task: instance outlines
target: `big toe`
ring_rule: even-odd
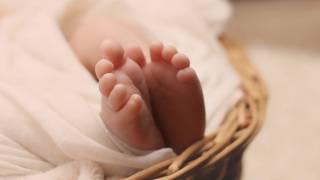
[[[111,61],[115,68],[117,68],[123,64],[125,60],[124,55],[124,50],[122,46],[118,43],[113,41],[107,40],[101,44],[101,49],[103,52],[103,56],[107,59]]]

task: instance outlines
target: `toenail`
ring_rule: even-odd
[[[105,79],[111,79],[115,78],[114,74],[110,73],[105,73],[107,74],[104,74],[102,78]]]
[[[141,100],[141,98],[138,94],[134,94],[131,96],[132,100],[135,100],[133,101],[137,102]]]
[[[113,66],[113,64],[110,60],[103,58],[102,61],[109,65]]]
[[[117,84],[117,86],[116,84],[114,88],[119,89],[124,89],[125,87],[125,86],[121,84]]]
[[[114,67],[113,63],[110,61],[106,59],[102,59],[101,61],[105,64],[105,67],[107,67],[111,69],[115,68]]]

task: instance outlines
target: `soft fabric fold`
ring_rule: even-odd
[[[229,5],[224,1],[217,0],[212,4],[205,0],[197,1],[186,1],[178,0],[172,1],[122,0],[108,0],[104,1],[82,0],[40,1],[36,0],[25,2],[8,1],[0,0],[0,4],[6,4],[7,9],[11,11],[10,15],[0,21],[0,175],[1,179],[54,179],[58,177],[66,177],[70,179],[99,179],[126,176],[164,160],[176,156],[171,149],[165,148],[154,151],[141,151],[130,147],[122,142],[110,133],[103,123],[99,116],[100,106],[100,96],[96,82],[80,63],[67,42],[68,35],[81,19],[95,13],[107,16],[112,16],[126,20],[135,21],[143,28],[146,35],[176,46],[189,56],[192,61],[192,65],[198,73],[203,87],[207,113],[207,126],[206,133],[212,132],[220,123],[227,112],[237,101],[241,96],[238,77],[227,61],[223,49],[219,43],[217,37],[230,13]],[[220,10],[216,13],[210,14],[214,9]]]

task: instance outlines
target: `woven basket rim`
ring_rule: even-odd
[[[264,118],[268,96],[265,84],[256,68],[250,63],[249,59],[241,45],[223,36],[219,39],[223,45],[231,63],[241,77],[241,87],[244,93],[243,98],[231,109],[218,129],[201,140],[192,145],[178,156],[161,162],[148,168],[136,173],[131,176],[126,178],[126,180],[149,179],[155,179],[164,180],[191,177],[210,167],[214,167],[216,165],[222,160],[227,159],[236,153],[242,152],[254,138],[260,129]],[[219,176],[222,177],[228,170],[227,166],[222,168]]]

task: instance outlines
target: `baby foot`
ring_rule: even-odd
[[[152,44],[150,48],[151,62],[144,67],[144,72],[149,89],[154,117],[168,146],[173,148],[178,154],[190,145],[203,137],[205,125],[205,111],[202,90],[197,76],[194,70],[189,67],[190,61],[185,55],[178,53],[175,48],[169,46],[163,47],[162,43]]]
[[[145,63],[145,59],[141,49],[139,46],[135,46],[133,45],[129,46],[124,50],[120,44],[112,41],[104,41],[101,46],[101,50],[103,51],[103,56],[110,61],[111,61],[117,71],[121,72],[125,74],[130,78],[133,83],[139,90],[142,95],[143,98],[148,106],[150,106],[150,99],[148,89],[145,78],[143,72],[141,68],[143,67]],[[99,72],[105,73],[102,68]]]
[[[124,56],[124,49],[119,45],[112,42],[105,42],[102,47],[107,60],[102,60],[98,62],[95,69],[99,82],[99,86],[102,97],[101,117],[105,124],[111,132],[124,142],[133,147],[142,150],[152,150],[160,148],[164,146],[163,140],[159,130],[155,125],[153,117],[146,99],[149,97],[142,71],[138,64]]]

